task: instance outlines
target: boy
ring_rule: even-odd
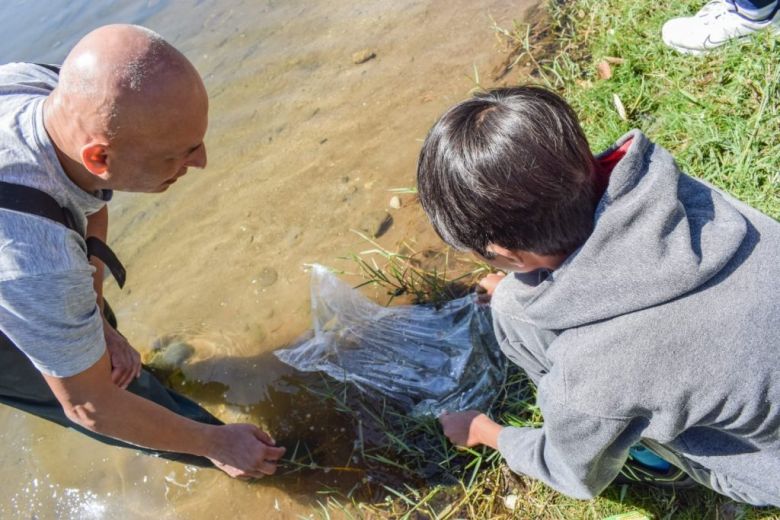
[[[679,172],[671,155],[636,129],[623,137],[610,149],[595,158],[571,108],[558,95],[536,86],[494,90],[458,104],[441,117],[425,140],[418,164],[418,189],[423,207],[443,241],[459,249],[472,251],[509,275],[501,279],[492,297],[494,327],[503,352],[524,370],[537,386],[537,399],[545,420],[542,428],[502,427],[480,412],[445,413],[440,420],[453,443],[470,446],[484,444],[499,450],[514,471],[535,477],[569,496],[588,499],[599,494],[619,475],[633,445],[643,444],[698,482],[732,498],[755,505],[780,505],[780,360],[777,335],[780,328],[780,225],[770,218],[706,184]]]

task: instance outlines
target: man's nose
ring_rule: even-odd
[[[203,144],[192,152],[188,158],[185,164],[186,167],[205,168],[207,164],[207,156],[205,144]]]

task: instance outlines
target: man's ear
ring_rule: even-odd
[[[87,170],[94,175],[101,177],[108,171],[108,144],[100,141],[93,141],[81,147],[80,157],[82,163]]]

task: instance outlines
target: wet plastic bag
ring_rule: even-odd
[[[363,390],[376,391],[398,402],[412,415],[437,415],[444,410],[487,409],[499,390],[504,376],[504,361],[494,336],[489,307],[477,304],[473,294],[451,301],[437,308],[431,305],[409,305],[386,307],[374,303],[340,280],[323,266],[315,265],[312,270],[311,303],[314,335],[296,346],[275,353],[280,360],[301,371],[322,371],[336,379],[353,383]]]

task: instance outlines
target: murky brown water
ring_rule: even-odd
[[[420,250],[438,242],[410,195],[400,195],[401,209],[389,209],[390,188],[412,187],[419,144],[435,117],[474,88],[475,69],[483,76],[501,57],[492,29],[493,20],[504,27],[522,16],[529,1],[408,0],[351,2],[320,0],[263,1],[239,0],[176,2],[152,1],[97,7],[83,1],[61,4],[62,12],[52,17],[51,9],[13,1],[0,9],[0,28],[12,36],[0,48],[3,60],[59,61],[76,38],[98,24],[119,21],[142,23],[158,31],[188,55],[204,76],[211,98],[211,121],[207,139],[210,166],[204,171],[194,170],[162,196],[117,194],[111,205],[110,242],[130,271],[124,292],[108,281],[106,293],[118,315],[121,330],[142,353],[157,342],[183,338],[198,351],[187,376],[213,384],[195,388],[194,395],[225,420],[293,414],[278,401],[275,412],[268,394],[283,371],[267,353],[293,341],[309,327],[307,263],[317,262],[352,271],[355,265],[338,258],[371,247],[351,229],[374,231],[389,211],[394,223],[378,241],[391,250],[404,239]],[[305,491],[332,484],[325,473],[308,485],[288,479],[251,484],[231,480],[215,470],[198,470],[109,447],[3,407],[0,411],[0,518],[292,518],[316,513],[318,496]],[[290,424],[309,425],[308,432],[284,431],[277,438],[313,435],[340,437],[340,426],[304,414]],[[365,48],[377,54],[371,61],[354,65],[352,55]]]

